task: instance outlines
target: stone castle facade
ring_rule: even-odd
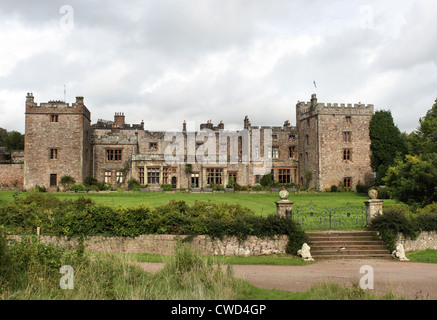
[[[373,114],[373,105],[358,104],[354,105],[322,104],[317,102],[317,96],[313,94],[310,102],[298,102],[296,106],[296,126],[291,126],[288,120],[280,127],[253,126],[246,115],[241,130],[232,132],[235,143],[223,136],[226,131],[222,122],[215,126],[211,121],[201,124],[200,131],[187,127],[185,120],[178,135],[183,140],[168,139],[168,131],[148,131],[143,121],[138,124],[126,124],[124,113],[116,113],[111,121],[99,120],[91,125],[91,113],[84,103],[84,97],[76,97],[76,102],[71,104],[61,101],[52,101],[36,104],[32,93],[28,93],[26,99],[25,126],[25,143],[23,177],[23,188],[28,191],[37,185],[56,191],[60,186],[60,178],[65,175],[73,177],[77,183],[83,183],[88,176],[115,186],[126,186],[127,180],[134,179],[153,188],[165,184],[170,184],[175,188],[201,188],[213,184],[226,186],[232,176],[239,185],[254,185],[259,183],[262,175],[258,169],[257,157],[262,157],[269,162],[268,172],[272,173],[275,181],[280,183],[301,185],[321,191],[340,183],[347,187],[353,187],[360,183],[370,185],[373,181],[373,173],[370,163],[370,149],[369,122]],[[203,149],[207,144],[199,133],[207,131],[215,145]],[[196,161],[207,153],[214,149],[214,161]],[[170,149],[170,155],[179,160],[169,162],[165,151]],[[252,143],[257,132],[261,138],[259,144]]]

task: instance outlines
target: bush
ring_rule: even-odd
[[[356,192],[359,193],[365,193],[367,194],[369,190],[370,187],[365,185],[361,184],[361,182],[358,182],[356,186]]]
[[[369,230],[378,231],[380,234],[382,239],[389,249],[391,251],[395,250],[397,234],[402,232],[405,237],[413,239],[417,238],[417,232],[416,234],[417,227],[416,223],[411,219],[411,215],[409,209],[403,206],[393,206],[386,209],[385,210],[383,215],[376,216],[371,222],[368,227]]]
[[[36,194],[27,198],[19,199],[0,208],[0,225],[4,225],[9,231],[17,234],[34,233],[39,226],[44,234],[60,236],[138,236],[144,234],[208,235],[214,238],[221,238],[225,236],[234,236],[243,242],[248,236],[269,237],[283,235],[288,235],[290,239],[288,252],[294,254],[307,240],[306,236],[300,225],[289,219],[280,218],[275,214],[266,217],[256,216],[252,210],[238,205],[222,203],[198,202],[191,206],[183,201],[170,201],[167,205],[151,208],[144,206],[125,208],[96,204],[86,198],[82,197],[74,201],[70,200],[60,200],[50,195],[46,196]]]
[[[170,184],[161,184],[160,186],[163,190],[164,191],[172,191],[173,189],[172,185]]]
[[[84,185],[80,184],[73,184],[70,189],[72,191],[77,192],[82,191],[86,191],[86,187]]]
[[[73,177],[66,175],[65,175],[60,178],[60,183],[63,187],[65,191],[66,191],[70,190],[71,186],[75,184],[75,179]]]

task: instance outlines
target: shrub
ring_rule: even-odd
[[[40,227],[44,234],[50,235],[79,236],[90,236],[94,235],[111,236],[137,236],[145,234],[209,235],[213,238],[221,238],[225,236],[234,236],[243,242],[248,236],[269,237],[283,235],[288,235],[290,239],[287,252],[295,254],[307,239],[305,234],[300,225],[290,219],[280,218],[275,214],[265,217],[255,215],[253,211],[240,205],[222,203],[198,202],[191,206],[183,201],[171,201],[166,205],[151,208],[144,206],[125,208],[96,204],[86,198],[82,197],[74,201],[70,200],[61,200],[50,195],[45,196],[36,194],[30,197],[19,199],[0,208],[0,225],[4,225],[10,231],[16,233],[34,233],[36,227]]]
[[[356,186],[356,192],[359,193],[368,193],[370,187],[363,184],[359,181]]]
[[[170,184],[161,184],[160,186],[163,190],[164,191],[172,191],[173,189],[172,185]]]
[[[411,218],[409,209],[403,206],[393,206],[386,209],[385,210],[383,215],[376,216],[371,222],[368,227],[369,230],[379,231],[381,237],[389,249],[391,251],[395,250],[397,234],[402,232],[404,236],[408,238],[415,239],[417,235],[415,225]]]
[[[128,190],[130,190],[139,191],[141,187],[141,186],[140,182],[136,179],[131,179],[127,181],[128,185]]]
[[[60,183],[63,187],[65,191],[66,191],[70,190],[71,186],[75,184],[75,179],[73,177],[66,175],[65,175],[60,178]]]
[[[82,191],[86,191],[86,189],[84,185],[80,184],[73,184],[70,189],[72,191],[77,192]]]

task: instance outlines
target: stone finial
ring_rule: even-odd
[[[311,255],[310,250],[311,249],[307,243],[304,243],[302,247],[302,249],[298,250],[297,254],[302,257],[304,261],[314,261],[314,260]]]
[[[287,190],[284,188],[279,191],[279,196],[281,199],[282,200],[287,200],[289,196],[289,194],[288,190]]]
[[[370,199],[377,199],[378,195],[378,191],[374,189],[370,189],[372,190],[369,190],[368,195]]]
[[[410,260],[406,257],[404,248],[402,244],[400,244],[395,248],[397,249],[392,252],[392,256],[396,259],[400,260],[401,261],[408,261]]]

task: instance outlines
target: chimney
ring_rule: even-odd
[[[84,103],[84,97],[82,96],[77,96],[76,99],[76,104],[79,105],[83,105]]]
[[[316,94],[312,94],[311,99],[311,106],[315,106],[317,103],[317,98]]]
[[[219,126],[218,124],[218,129],[223,130],[224,129],[224,125],[223,121],[220,121]]]
[[[120,131],[120,127],[118,123],[114,123],[113,125],[112,123],[111,129],[111,133],[119,133]]]
[[[124,113],[118,113],[116,112],[114,116],[114,122],[118,124],[124,125],[125,123],[125,118]]]
[[[244,119],[244,129],[248,129],[250,125],[249,119],[247,115],[246,115]]]
[[[27,93],[26,100],[26,106],[33,106],[34,104],[34,98],[33,93]]]

